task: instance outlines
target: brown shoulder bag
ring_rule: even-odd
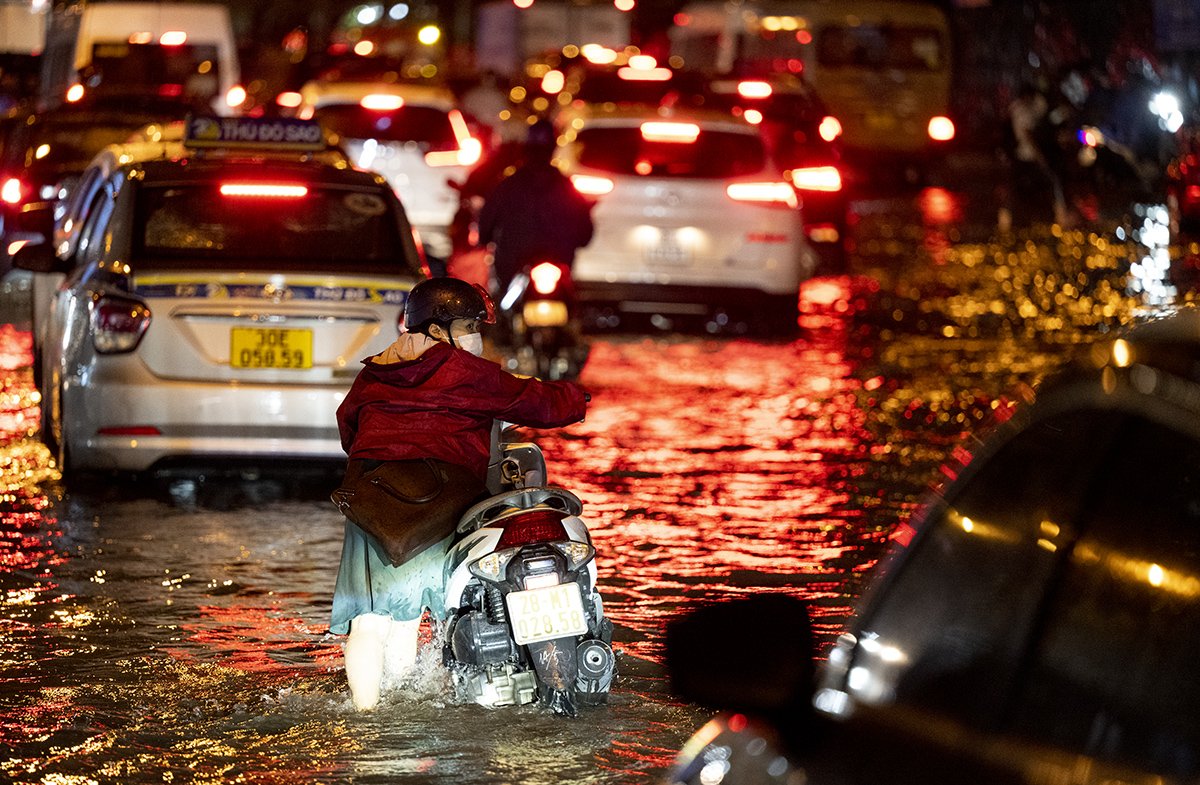
[[[486,486],[466,468],[436,459],[424,458],[398,461],[386,461],[372,468],[362,460],[350,460],[342,486],[331,493],[331,499],[343,514],[379,543],[393,566],[399,566],[452,533],[461,515],[474,503],[486,494]]]

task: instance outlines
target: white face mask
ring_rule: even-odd
[[[476,356],[481,356],[483,352],[483,338],[481,333],[470,333],[459,336],[457,340],[458,347]]]

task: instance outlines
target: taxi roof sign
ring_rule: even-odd
[[[290,118],[261,118],[201,116],[190,115],[185,122],[184,147],[205,149],[252,148],[271,150],[318,151],[325,150],[327,146],[322,127],[315,121]]]

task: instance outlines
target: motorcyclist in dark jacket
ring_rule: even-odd
[[[590,243],[594,229],[590,213],[591,204],[574,189],[568,178],[551,163],[556,136],[550,121],[540,120],[530,128],[527,139],[525,161],[517,170],[499,183],[485,201],[478,220],[479,243],[494,245],[493,266],[499,289],[502,293],[525,264],[548,259],[570,265],[577,249]]]

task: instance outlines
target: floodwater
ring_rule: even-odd
[[[554,480],[582,497],[596,543],[602,592],[614,623],[620,673],[609,704],[569,721],[533,707],[490,711],[454,700],[432,647],[418,679],[393,685],[375,712],[353,711],[341,667],[341,639],[326,632],[330,597],[340,550],[341,520],[325,498],[334,478],[289,482],[285,476],[210,480],[197,486],[60,481],[37,437],[38,401],[31,382],[29,335],[9,290],[0,335],[0,630],[0,781],[54,785],[169,782],[320,783],[655,783],[706,713],[671,697],[662,665],[663,626],[688,607],[741,595],[780,591],[809,601],[821,651],[834,639],[894,533],[909,519],[944,462],[968,449],[966,440],[1095,338],[1138,316],[1191,298],[1175,273],[1196,268],[1197,247],[1170,246],[1151,211],[1109,227],[995,235],[964,217],[973,207],[961,194],[929,188],[910,203],[863,203],[851,276],[815,279],[804,286],[802,332],[794,342],[708,336],[700,332],[598,337],[583,381],[594,397],[586,422],[558,431],[525,434],[542,444]]]

